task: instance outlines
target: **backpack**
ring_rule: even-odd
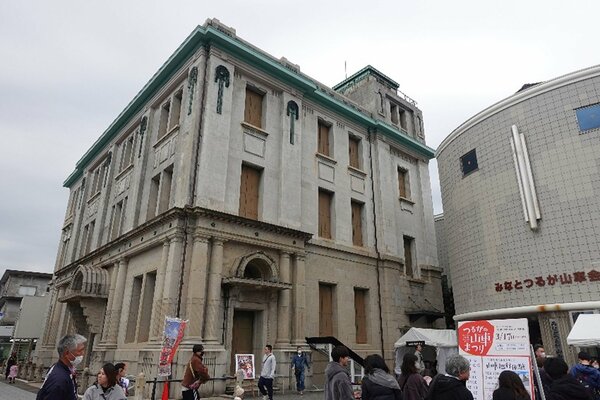
[[[592,378],[590,374],[582,373],[583,372],[578,372],[575,377],[576,380],[584,387],[586,391],[590,396],[591,398],[595,400],[600,399],[600,392],[598,389],[594,388],[590,382],[591,378]]]

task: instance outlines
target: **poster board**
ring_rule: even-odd
[[[244,373],[244,379],[255,379],[255,367],[254,354],[235,354],[236,370],[242,370]]]
[[[505,370],[510,370],[518,374],[533,399],[533,376],[532,372],[528,324],[526,318],[518,319],[467,321],[458,322],[458,335],[459,353],[468,359],[471,364],[471,373],[467,385],[475,400],[492,400],[493,392],[498,386],[498,375]]]
[[[165,317],[165,325],[163,333],[162,344],[159,360],[158,376],[170,376],[172,372],[171,368],[171,364],[176,353],[178,347],[184,335],[184,332],[188,321],[177,318],[169,317]]]

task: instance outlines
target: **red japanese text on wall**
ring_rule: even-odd
[[[513,280],[495,283],[495,288],[496,292],[519,290],[528,289],[534,287],[542,287],[560,285],[567,285],[591,282],[600,282],[600,272],[595,270],[588,271],[590,272],[578,271],[573,273],[551,274],[544,276],[531,277],[520,280],[517,279]]]

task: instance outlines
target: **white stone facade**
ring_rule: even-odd
[[[582,129],[583,120],[578,119],[578,114],[600,104],[600,67],[596,66],[529,87],[479,113],[455,130],[438,148],[437,153],[444,208],[444,226],[449,265],[452,279],[457,319],[476,319],[515,316],[526,316],[539,321],[540,334],[548,354],[558,354],[574,362],[575,349],[567,348],[566,337],[578,312],[598,312],[600,308],[600,248],[598,230],[600,226],[600,153],[599,128]],[[461,167],[461,159],[473,149],[476,153],[477,169],[465,175]],[[515,144],[513,131],[521,140],[521,154]]]
[[[274,58],[238,38],[233,30],[211,19],[204,26],[198,27],[85,155],[65,184],[71,191],[55,273],[53,300],[38,361],[48,364],[54,356],[53,345],[62,334],[73,330],[92,338],[86,363],[95,368],[104,360],[128,361],[130,373],[144,372],[148,377],[156,376],[164,316],[178,316],[190,320],[175,364],[174,377],[181,377],[192,343],[205,343],[207,363],[212,377],[232,373],[231,358],[242,315],[251,317],[249,345],[259,361],[265,344],[271,343],[282,367],[277,374],[288,375],[289,355],[310,336],[320,336],[320,284],[333,288],[332,334],[362,355],[385,350],[385,357],[391,360],[394,340],[409,326],[435,326],[443,309],[435,243],[428,163],[434,152],[425,145],[420,110],[395,90],[396,84],[370,66],[344,82],[337,92],[300,73],[297,66]],[[256,219],[239,216],[243,165],[259,173]],[[330,212],[331,238],[319,237],[319,189],[332,193]],[[245,122],[247,88],[262,96],[261,127]],[[366,339],[357,344],[355,290],[365,292]],[[330,156],[317,154],[319,121],[329,124]],[[369,92],[375,84],[382,94],[373,105],[361,100],[359,94]],[[409,198],[399,198],[398,170],[406,175]],[[358,144],[358,167],[349,167],[350,140]],[[412,273],[406,274],[405,241],[410,241]],[[358,204],[361,212],[353,225],[351,202]],[[223,391],[223,384],[206,385],[205,391]],[[298,117],[289,112],[290,101],[296,104]],[[358,226],[363,245],[355,245]],[[402,108],[399,119],[389,114]]]

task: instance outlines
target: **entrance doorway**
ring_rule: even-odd
[[[232,342],[230,366],[231,374],[234,375],[236,371],[235,354],[254,354],[254,328],[255,312],[251,311],[235,310],[233,318]]]

